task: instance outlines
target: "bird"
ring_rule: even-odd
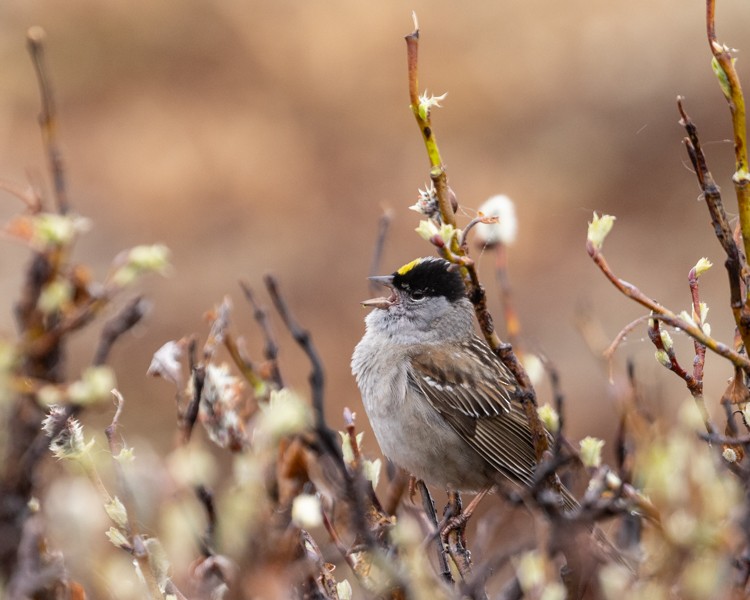
[[[372,429],[383,454],[395,464],[425,483],[460,492],[485,493],[500,484],[529,488],[535,484],[536,454],[529,422],[519,399],[519,385],[510,370],[475,331],[473,306],[467,296],[465,283],[457,266],[439,257],[422,257],[405,264],[390,275],[371,277],[372,281],[388,287],[389,295],[364,301],[362,305],[372,309],[365,319],[365,333],[354,349],[351,366]],[[562,485],[556,487],[565,510],[573,510],[578,504],[570,492]]]

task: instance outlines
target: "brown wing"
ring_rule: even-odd
[[[480,338],[476,337],[462,344],[462,348],[442,349],[424,346],[411,359],[410,383],[420,389],[435,408],[467,443],[490,464],[513,481],[531,485],[536,462],[532,439],[527,420],[521,406],[515,399],[517,384],[511,373]]]

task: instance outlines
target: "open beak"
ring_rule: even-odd
[[[372,307],[382,309],[386,309],[396,303],[397,299],[395,292],[392,288],[393,275],[387,275],[385,276],[379,276],[369,277],[370,281],[383,285],[392,289],[389,297],[379,297],[366,300],[361,303],[363,307]]]

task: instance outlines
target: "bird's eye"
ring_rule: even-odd
[[[411,293],[411,298],[416,301],[420,301],[424,299],[426,297],[425,296],[424,292],[420,291],[415,291]]]

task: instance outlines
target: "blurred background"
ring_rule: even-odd
[[[125,436],[164,449],[172,447],[175,395],[169,383],[145,377],[153,352],[167,340],[207,331],[201,315],[228,294],[235,302],[233,330],[245,336],[253,357],[261,357],[262,339],[236,282],[245,279],[266,304],[262,274],[274,272],[298,320],[311,331],[326,366],[329,422],[339,429],[344,405],[363,412],[348,364],[352,349],[362,334],[368,272],[381,213],[389,208],[394,216],[380,269],[385,273],[433,249],[413,233],[420,216],[408,209],[428,180],[428,160],[408,105],[404,35],[412,30],[411,10],[416,10],[421,28],[420,89],[448,96],[432,121],[465,224],[488,196],[504,192],[515,200],[519,222],[518,242],[510,249],[510,274],[527,350],[543,352],[559,371],[568,409],[568,435],[575,441],[587,433],[611,440],[616,414],[607,372],[582,339],[574,321],[581,310],[600,322],[609,339],[644,311],[615,291],[592,264],[584,249],[587,224],[594,210],[618,216],[605,250],[614,272],[676,311],[690,308],[686,273],[704,255],[718,264],[701,279],[714,336],[731,343],[733,330],[721,254],[683,146],[675,99],[681,93],[700,134],[730,214],[737,213],[732,187],[733,157],[729,111],[711,70],[702,2],[681,0],[484,2],[470,5],[443,0],[368,3],[337,0],[323,3],[264,1],[132,0],[126,3],[74,0],[65,2],[5,0],[0,7],[0,177],[17,182],[48,180],[37,118],[40,102],[24,36],[29,26],[40,25],[48,32],[47,59],[57,101],[69,195],[76,211],[92,219],[95,227],[78,244],[76,259],[90,264],[101,278],[118,251],[137,244],[161,242],[171,247],[174,270],[169,279],[151,278],[142,287],[155,306],[145,322],[119,342],[111,359],[126,400]],[[683,383],[660,367],[642,328],[630,335],[616,356],[614,371],[619,378],[629,357],[654,407],[667,413],[688,394]],[[737,68],[749,83],[750,4],[736,0],[718,3],[718,39],[741,50]],[[0,251],[0,328],[13,332],[12,310],[29,252],[7,240]],[[306,395],[307,361],[275,318],[283,373]],[[714,408],[731,370],[709,355],[706,386],[709,405]],[[69,358],[72,375],[90,362],[96,328],[78,338]],[[475,250],[501,332],[492,255]],[[0,214],[4,222],[20,210],[18,201],[3,191]],[[675,334],[683,366],[692,363],[692,342]],[[374,438],[368,437],[364,449],[376,456]],[[540,385],[540,401],[549,401],[549,387]]]

